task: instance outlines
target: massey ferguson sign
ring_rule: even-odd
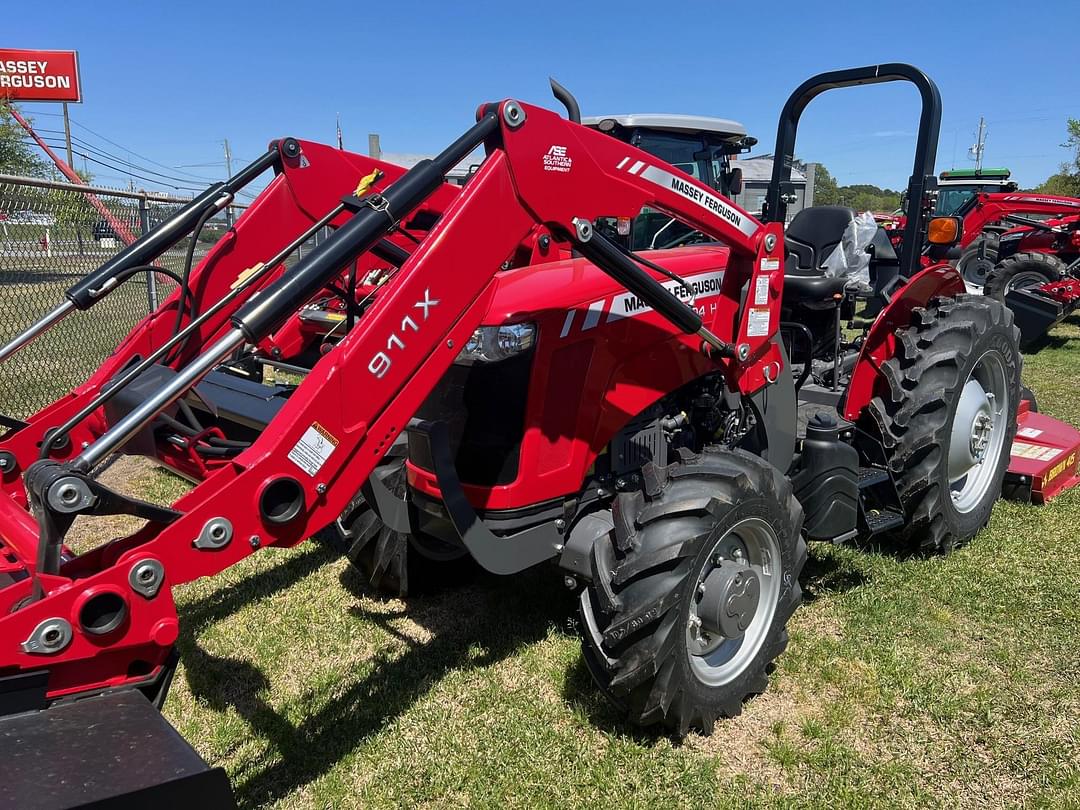
[[[47,51],[8,49],[0,48],[0,98],[7,98],[14,101],[34,101],[77,102],[81,100],[81,91],[79,81],[77,51]]]

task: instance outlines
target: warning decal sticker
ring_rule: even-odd
[[[1061,449],[1032,444],[1018,441],[1014,441],[1011,448],[1011,456],[1042,461],[1049,461],[1061,454]]]
[[[758,309],[750,308],[747,323],[747,335],[750,337],[756,337],[767,336],[769,333],[770,311],[767,309]]]
[[[339,442],[324,428],[316,422],[309,427],[288,454],[288,458],[310,476],[314,477],[329,458]]]

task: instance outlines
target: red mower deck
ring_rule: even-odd
[[[1030,402],[1023,401],[1017,418],[1018,428],[1011,450],[1010,462],[1003,489],[1003,496],[1011,499],[1040,505],[1080,483],[1077,466],[1080,459],[1080,431],[1064,422],[1029,409]]]

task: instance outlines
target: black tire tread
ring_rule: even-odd
[[[746,452],[709,448],[699,455],[668,466],[651,479],[662,483],[646,492],[622,493],[614,505],[614,528],[610,542],[597,542],[593,554],[593,584],[582,592],[580,603],[583,653],[587,666],[603,692],[638,725],[661,723],[683,736],[693,728],[710,734],[717,718],[738,716],[746,698],[767,688],[767,666],[787,647],[786,623],[802,600],[797,580],[807,556],[801,531],[803,512],[786,477],[762,460]],[[741,675],[703,700],[687,680],[682,615],[694,565],[718,519],[749,498],[762,495],[774,501],[787,523],[781,541],[785,578],[770,633],[754,660]]]
[[[1067,272],[1067,264],[1059,258],[1051,254],[1039,252],[1019,252],[997,263],[988,274],[984,290],[984,294],[1000,301],[1004,301],[1008,284],[1018,273],[1026,271],[1035,271],[1045,276],[1048,282],[1061,280]]]
[[[910,326],[896,332],[898,351],[883,364],[882,372],[889,385],[889,394],[872,398],[863,418],[882,443],[905,511],[906,525],[897,532],[899,540],[916,545],[923,553],[948,552],[972,537],[960,536],[945,511],[944,499],[950,497],[937,478],[939,465],[947,463],[946,453],[951,403],[957,398],[966,379],[962,377],[963,367],[978,337],[994,329],[1009,333],[1016,347],[1020,338],[1011,311],[998,301],[975,295],[961,295],[954,298],[937,298],[924,308],[915,308]],[[1014,414],[1005,437],[1001,476],[1008,461],[1008,453],[1016,428]],[[1019,403],[1019,354],[1018,350],[1012,402]],[[988,507],[975,533],[986,524],[990,514]]]

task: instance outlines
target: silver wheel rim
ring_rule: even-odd
[[[776,611],[781,585],[781,556],[779,540],[773,528],[761,518],[751,517],[738,522],[713,543],[706,562],[697,576],[691,596],[691,602],[686,631],[687,649],[692,670],[700,681],[710,686],[723,686],[738,677],[756,657],[768,635]],[[758,578],[760,594],[752,619],[740,637],[730,637],[707,633],[697,612],[706,591],[705,580],[725,561],[737,563]]]
[[[970,512],[982,503],[993,483],[1007,432],[1010,401],[1004,358],[996,349],[984,353],[975,364],[962,389],[953,419],[948,451],[948,473],[950,492],[954,507],[960,513]]]
[[[1005,289],[1006,293],[1010,292],[1014,290],[1028,288],[1041,285],[1046,283],[1050,280],[1044,275],[1036,271],[1021,271],[1008,281]]]

